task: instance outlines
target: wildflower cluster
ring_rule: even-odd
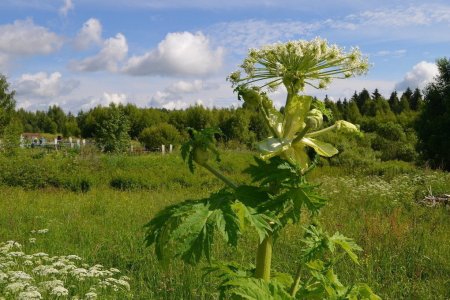
[[[288,91],[294,94],[305,89],[305,85],[309,85],[317,88],[324,88],[329,85],[333,78],[346,78],[365,73],[368,69],[369,65],[367,58],[362,56],[358,48],[353,48],[350,52],[346,53],[344,49],[334,45],[329,45],[325,39],[316,38],[311,41],[300,40],[274,44],[266,46],[261,49],[250,49],[247,57],[239,68],[247,75],[241,77],[241,71],[237,71],[231,74],[229,79],[235,86],[260,81],[264,81],[263,86],[273,90],[283,83]]]
[[[46,253],[40,252],[29,254],[25,253],[22,245],[14,241],[0,242],[0,300],[13,299],[25,300],[40,299],[84,299],[88,300],[109,298],[116,299],[131,299],[129,279],[125,276],[120,276],[120,270],[113,268],[106,268],[99,264],[92,266],[81,263],[82,259],[78,255],[50,256]]]

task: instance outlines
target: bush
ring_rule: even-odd
[[[144,129],[139,136],[139,141],[144,145],[147,150],[154,151],[158,149],[163,145],[176,144],[181,141],[181,136],[177,129],[174,126],[167,123],[160,123],[162,124],[155,125]]]
[[[110,181],[110,185],[112,188],[124,191],[129,190],[143,189],[147,189],[151,187],[149,185],[138,178],[127,177],[123,176],[119,176],[114,178]]]

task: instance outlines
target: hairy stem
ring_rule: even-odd
[[[256,266],[255,277],[262,279],[266,281],[270,281],[271,266],[272,254],[273,239],[272,234],[269,234],[259,245],[258,247],[256,261]]]
[[[210,165],[206,162],[204,163],[202,163],[201,166],[203,166],[205,168],[218,178],[220,179],[231,188],[236,189],[238,188],[238,185],[233,182],[220,172],[216,169]]]

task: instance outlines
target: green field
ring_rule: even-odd
[[[194,268],[175,261],[167,265],[158,264],[152,248],[144,247],[144,224],[163,207],[183,200],[200,198],[222,187],[221,183],[203,170],[197,170],[199,176],[190,173],[178,154],[135,156],[82,155],[37,154],[22,154],[16,158],[1,158],[0,213],[0,241],[14,240],[23,244],[27,252],[45,252],[51,255],[75,254],[83,257],[85,262],[92,265],[96,263],[120,269],[130,279],[132,299],[216,299],[215,279],[211,277],[202,278],[201,266]],[[435,193],[450,192],[450,174],[402,166],[397,168],[379,165],[376,170],[355,170],[325,166],[317,168],[311,175],[312,182],[324,183],[319,189],[331,200],[319,218],[329,232],[339,231],[355,240],[365,250],[360,255],[360,267],[345,261],[339,265],[337,272],[344,282],[366,282],[384,299],[450,299],[450,232],[449,209],[442,207],[426,207],[416,204],[415,200],[423,197],[429,187]],[[301,226],[290,226],[275,243],[274,270],[294,273],[302,232]],[[218,239],[214,247],[214,256],[248,265],[254,261],[254,251],[257,241],[256,237],[241,239],[238,250],[226,248]],[[239,173],[241,169],[252,162],[252,152],[225,152],[220,169],[239,183],[250,180]],[[34,244],[30,244],[31,231],[48,227],[48,233],[37,236]],[[90,190],[83,194],[77,184],[84,180],[90,184]]]

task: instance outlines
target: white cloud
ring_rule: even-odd
[[[421,61],[413,67],[411,71],[407,72],[403,80],[397,83],[395,87],[396,90],[402,91],[409,87],[413,89],[417,88],[422,89],[437,76],[439,72],[436,64],[424,61]]]
[[[16,90],[19,97],[23,98],[24,96],[28,97],[37,98],[54,98],[59,96],[68,94],[72,91],[79,86],[79,82],[75,80],[63,80],[61,73],[57,72],[49,74],[45,72],[39,72],[34,74],[23,74],[20,78],[15,84],[14,87]]]
[[[0,25],[0,53],[13,56],[24,55],[49,54],[59,49],[62,45],[63,39],[56,34],[41,26],[35,25],[31,19],[24,20],[17,20],[12,24]]]
[[[7,73],[6,72],[6,69],[9,63],[9,56],[5,55],[7,54],[2,54],[0,51],[0,73],[3,72]]]
[[[74,47],[80,50],[84,50],[88,48],[92,45],[101,45],[103,41],[102,38],[102,26],[99,20],[94,18],[90,18],[89,20],[84,23],[82,29],[78,33],[74,41]]]
[[[208,82],[201,80],[185,81],[181,80],[171,84],[161,91],[156,91],[153,95],[149,104],[154,107],[160,107],[170,109],[178,109],[185,108],[193,104],[192,101],[184,101],[186,94],[193,95],[193,94],[197,95],[201,94],[206,91],[219,88],[219,85],[214,83]]]
[[[210,82],[206,82],[202,80],[198,80],[188,81],[181,80],[176,82],[169,85],[165,90],[166,91],[173,94],[179,94],[194,93],[199,92],[205,90],[209,90],[217,88],[217,84],[212,83]]]
[[[168,33],[164,40],[159,43],[157,48],[150,51],[141,56],[134,56],[129,59],[123,70],[126,73],[137,76],[153,75],[170,76],[200,76],[209,74],[218,70],[222,66],[223,52],[222,48],[211,49],[209,40],[205,35],[200,32],[193,34],[189,32],[182,32],[178,33]]]
[[[313,23],[308,23],[297,21],[272,22],[257,20],[247,20],[243,21],[239,21],[215,24],[208,31],[209,35],[213,37],[215,42],[220,45],[226,45],[230,51],[241,53],[245,51],[249,48],[255,48],[263,45],[282,41],[308,37],[314,35],[312,34],[322,26],[319,22]]]
[[[67,16],[67,15],[69,11],[74,9],[74,5],[72,1],[73,0],[64,0],[64,5],[59,9],[59,13],[63,16]]]
[[[385,56],[400,57],[404,55],[407,51],[404,49],[401,49],[397,50],[381,50],[375,53],[374,55],[376,56],[380,56],[385,57]]]
[[[423,4],[421,5],[414,5],[407,7],[402,6],[402,7],[384,9],[380,9],[365,11],[361,13],[348,16],[346,19],[350,21],[354,21],[360,24],[369,25],[373,25],[391,27],[406,27],[416,25],[429,25],[435,23],[450,23],[450,6],[431,4]]]
[[[111,104],[126,104],[128,101],[128,97],[126,94],[122,93],[107,92],[103,92],[102,96],[98,97],[89,97],[82,102],[81,107],[82,110],[88,110],[94,107],[99,106],[107,106]]]
[[[103,47],[97,55],[90,57],[80,61],[76,61],[71,63],[71,68],[78,71],[89,72],[101,71],[106,70],[112,72],[116,72],[118,69],[118,63],[125,59],[128,51],[128,47],[126,39],[124,35],[119,32],[115,37],[104,40]]]

